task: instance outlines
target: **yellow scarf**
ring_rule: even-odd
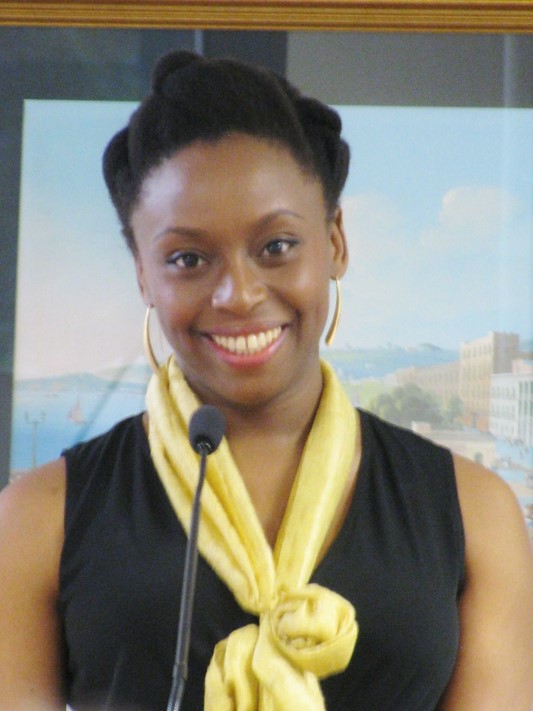
[[[357,637],[354,608],[343,597],[324,587],[308,583],[347,482],[354,454],[356,422],[354,410],[330,366],[322,362],[324,386],[318,410],[306,444],[274,550],[269,546],[226,439],[208,460],[202,499],[202,516],[198,541],[201,554],[233,593],[241,607],[259,617],[259,624],[237,629],[216,646],[205,679],[205,711],[318,711],[325,708],[318,679],[343,671],[349,663]],[[172,357],[151,380],[147,394],[151,454],[164,488],[184,529],[189,532],[190,515],[198,474],[198,457],[190,447],[187,432],[190,418],[200,403],[186,382],[175,361]]]

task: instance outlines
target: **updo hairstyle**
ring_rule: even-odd
[[[282,77],[268,70],[231,59],[205,59],[189,51],[171,51],[158,61],[153,72],[151,92],[132,115],[128,124],[112,138],[105,151],[103,159],[104,177],[128,246],[135,253],[136,247],[131,224],[131,217],[143,183],[149,172],[179,150],[196,141],[214,141],[235,132],[242,133],[279,142],[289,149],[300,166],[318,178],[322,184],[328,216],[333,216],[348,172],[349,147],[340,136],[341,120],[336,112],[316,99],[305,97]]]

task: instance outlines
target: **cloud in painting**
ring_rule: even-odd
[[[352,257],[352,264],[363,264],[372,262],[374,265],[404,256],[409,244],[404,213],[393,199],[384,194],[378,193],[360,193],[343,199],[342,204],[345,228]]]
[[[466,185],[453,188],[444,194],[436,224],[422,231],[421,244],[439,250],[454,250],[463,254],[469,254],[483,252],[494,245],[508,226],[520,213],[520,201],[505,189],[495,186]]]
[[[380,192],[364,192],[345,197],[342,202],[345,229],[348,241],[350,260],[347,276],[343,281],[344,314],[339,331],[338,343],[341,347],[374,344],[390,340],[400,342],[404,328],[399,327],[398,313],[411,313],[416,308],[418,297],[412,286],[413,266],[416,262],[416,254],[419,249],[413,236],[405,211],[393,197]]]

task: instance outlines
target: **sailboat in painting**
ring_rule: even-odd
[[[68,415],[68,419],[75,424],[85,424],[86,422],[81,406],[81,401],[79,397],[76,402],[69,411]]]

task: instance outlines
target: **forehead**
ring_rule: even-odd
[[[148,174],[142,186],[136,211],[153,210],[160,211],[165,206],[195,211],[234,206],[242,211],[249,205],[277,202],[299,202],[316,201],[325,208],[321,183],[316,176],[299,164],[288,147],[276,141],[239,134],[234,134],[215,141],[198,141],[178,151],[164,160]]]

